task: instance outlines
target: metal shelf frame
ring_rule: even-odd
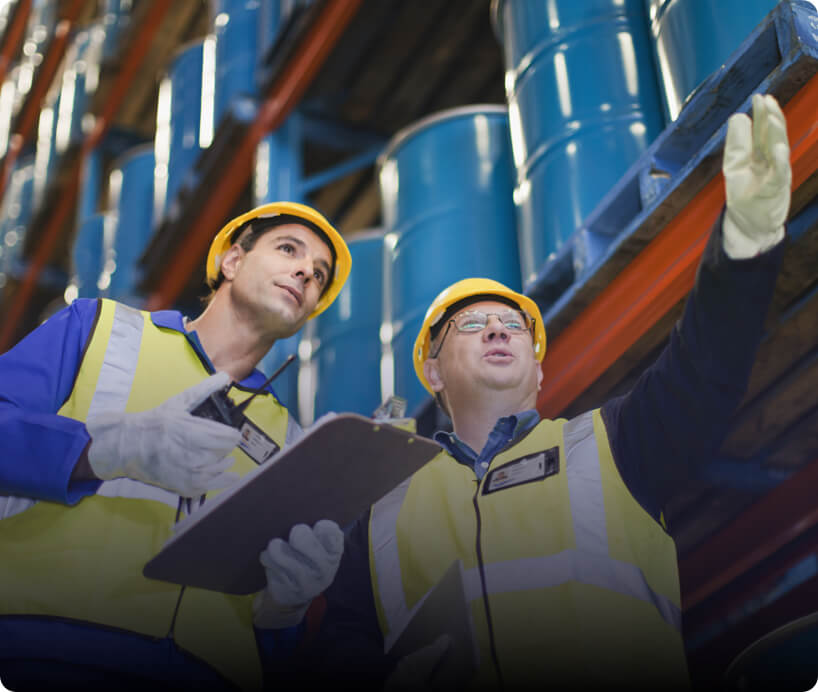
[[[181,242],[177,242],[177,249],[165,264],[165,269],[147,300],[145,309],[154,310],[168,308],[183,291],[190,275],[200,264],[222,220],[228,216],[248,183],[257,146],[265,135],[280,126],[298,103],[361,4],[362,0],[327,0],[315,17],[302,40],[272,83],[269,91],[260,104],[255,119],[245,130],[220,176],[220,184],[206,196]]]
[[[726,118],[735,110],[750,111],[753,91],[777,94],[786,114],[791,147],[794,199],[799,197],[799,189],[818,169],[818,125],[815,117],[818,95],[818,15],[797,3],[783,2],[764,25],[746,40],[736,57],[709,80],[686,107],[688,118],[671,124],[589,217],[586,230],[603,234],[621,231],[598,270],[584,277],[545,312],[546,332],[557,331],[543,362],[544,381],[536,405],[542,416],[556,418],[690,291],[710,231],[725,203],[723,177],[718,169],[726,128]],[[639,202],[640,187],[647,171],[653,170],[659,161],[668,159],[666,150],[671,150],[679,169],[665,187],[664,195]],[[674,140],[689,141],[686,151]],[[690,187],[700,189],[690,197]],[[671,199],[677,193],[681,201]]]
[[[74,209],[86,159],[108,130],[135,77],[165,14],[171,5],[171,0],[154,0],[144,21],[140,24],[123,60],[120,75],[101,112],[96,114],[94,130],[84,139],[67,188],[62,194],[39,239],[36,250],[0,328],[0,353],[12,345],[23,317],[36,287],[38,278],[51,258],[58,243],[64,224]],[[4,162],[3,176],[5,180],[17,155],[30,135],[44,97],[63,58],[73,22],[81,13],[86,0],[74,0],[67,16],[58,25],[53,39],[31,91],[22,109],[18,127]]]

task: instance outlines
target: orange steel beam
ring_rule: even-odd
[[[693,285],[697,268],[712,226],[724,203],[723,178],[719,173],[685,207],[549,346],[543,365],[544,380],[536,403],[539,411],[544,417],[556,417],[601,375],[661,317],[688,294]],[[787,119],[793,174],[793,190],[818,169],[818,78],[817,74],[794,96],[784,109]]]
[[[0,173],[0,200],[4,193],[7,182],[19,154],[29,138],[39,114],[44,99],[54,79],[64,55],[72,26],[81,13],[86,0],[74,0],[65,16],[55,27],[55,33],[41,65],[37,71],[34,82],[15,123],[17,130],[11,135]]]
[[[55,33],[42,62],[36,73],[34,82],[30,91],[26,98],[19,116],[14,123],[17,129],[10,139],[0,173],[0,199],[20,151],[29,139],[40,112],[45,97],[54,79],[65,53],[72,27],[80,15],[87,0],[73,0],[64,17],[55,28]],[[26,0],[30,9],[31,0]]]
[[[811,529],[818,525],[818,506],[815,501],[815,488],[818,483],[818,459],[803,468],[737,517],[706,542],[685,557],[680,564],[680,580],[683,586],[682,601],[684,609],[692,608]]]
[[[2,49],[0,52],[0,84],[4,81],[9,67],[17,52],[23,37],[30,14],[33,0],[21,0],[13,11],[13,15],[11,23],[6,30],[4,37]]]
[[[53,39],[47,50],[42,63],[37,71],[33,86],[25,100],[17,125],[16,133],[21,135],[27,141],[36,123],[44,99],[55,77],[65,53],[70,36],[71,29],[83,10],[86,0],[74,0],[70,6],[65,16],[56,26]]]
[[[0,353],[11,346],[18,324],[22,319],[40,273],[52,256],[63,226],[75,206],[82,167],[86,158],[106,132],[141,64],[153,38],[171,4],[171,0],[156,0],[141,25],[123,60],[123,65],[115,88],[106,102],[103,112],[97,116],[95,128],[83,143],[77,166],[77,174],[73,175],[67,189],[63,191],[41,237],[22,283],[13,298],[9,312],[0,329]]]
[[[170,307],[184,289],[189,276],[199,264],[221,222],[234,206],[249,179],[257,145],[266,134],[281,125],[300,99],[358,9],[363,0],[328,0],[312,24],[295,54],[287,63],[262,104],[256,119],[248,129],[225,169],[217,188],[202,201],[202,206],[179,248],[167,264],[165,272],[147,301],[147,309],[154,310]]]
[[[55,76],[60,63],[64,55],[70,30],[72,24],[70,19],[64,19],[57,24],[54,36],[41,66],[37,71],[34,83],[24,103],[20,114],[15,123],[17,130],[11,135],[0,173],[0,191],[5,191],[6,184],[19,154],[29,137],[39,114],[45,96]],[[79,1],[74,6],[82,6]]]
[[[130,45],[128,52],[123,59],[118,78],[111,92],[106,99],[102,112],[96,115],[95,128],[83,144],[83,150],[86,154],[95,148],[109,128],[125,97],[129,88],[142,64],[150,46],[152,40],[171,5],[171,0],[154,0],[148,13],[141,24],[140,29]]]

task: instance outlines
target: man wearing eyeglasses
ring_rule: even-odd
[[[458,558],[463,563],[465,592],[479,649],[479,664],[472,682],[492,689],[547,686],[554,689],[675,689],[689,686],[681,628],[680,596],[675,546],[663,523],[662,509],[676,488],[717,450],[745,390],[778,271],[790,198],[789,150],[783,114],[772,97],[754,96],[752,121],[744,114],[731,117],[723,157],[728,207],[713,232],[685,311],[662,354],[627,393],[570,420],[542,420],[535,408],[547,340],[540,311],[529,298],[486,278],[465,279],[447,288],[431,303],[412,354],[419,379],[451,417],[454,432],[434,435],[445,451],[379,502],[349,531],[340,570],[327,595],[329,605],[321,644],[317,647],[311,668],[327,670],[335,681],[378,684],[386,676],[393,687],[435,687],[450,642],[441,637],[395,663],[379,653]]]

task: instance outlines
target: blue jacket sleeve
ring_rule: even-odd
[[[97,300],[77,300],[35,329],[10,350],[0,356],[0,437],[3,441],[3,452],[0,456],[0,494],[24,496],[74,505],[83,497],[96,491],[100,483],[93,480],[69,484],[71,473],[90,440],[84,423],[56,414],[71,393],[86,345],[97,318],[98,304]]]
[[[710,236],[682,317],[672,331],[667,345],[654,364],[641,375],[630,392],[603,405],[602,413],[617,466],[632,494],[648,512],[657,518],[673,492],[716,452],[728,432],[731,417],[744,396],[756,353],[764,332],[764,321],[771,301],[785,242],[758,257],[732,261],[722,250],[721,218]]]

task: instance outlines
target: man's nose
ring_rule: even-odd
[[[487,325],[483,332],[483,341],[491,341],[495,339],[506,340],[510,340],[510,334],[508,330],[496,315],[489,315]]]
[[[305,284],[309,282],[313,276],[314,268],[312,258],[308,257],[303,257],[295,260],[296,263],[293,269],[293,276],[300,280]]]

